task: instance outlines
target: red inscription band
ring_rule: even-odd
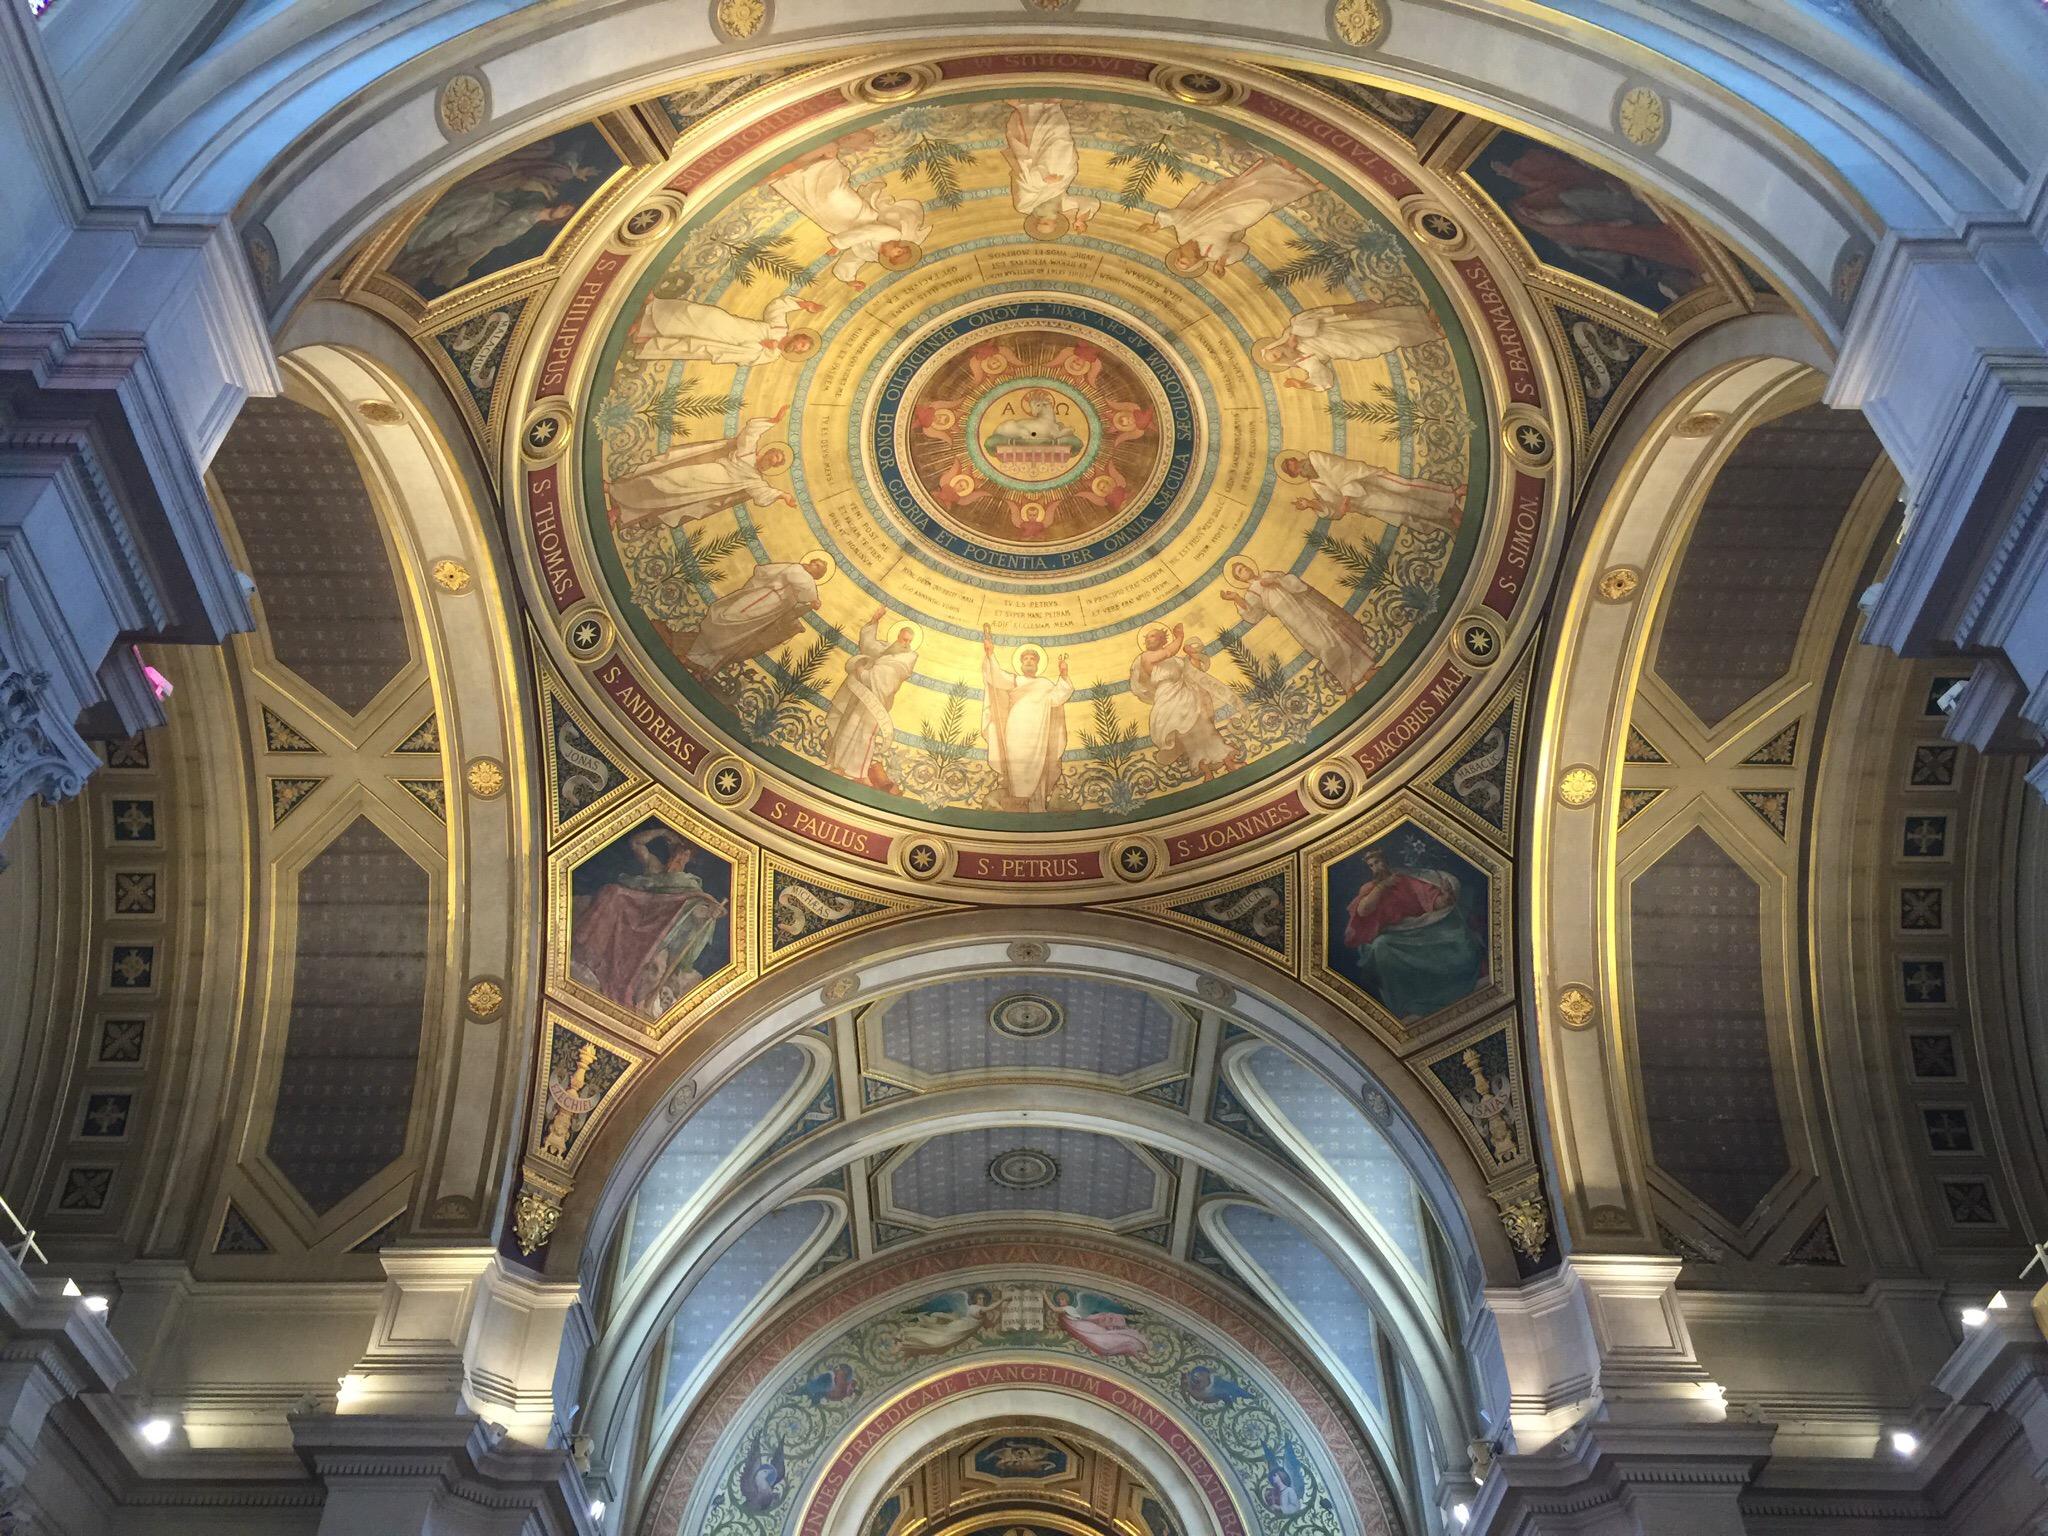
[[[560,495],[559,464],[528,471],[527,488],[528,513],[543,576],[552,602],[558,613],[583,600],[586,592],[573,562],[563,528]]]
[[[1513,483],[1508,521],[1508,534],[1481,605],[1509,618],[1524,595],[1544,517],[1544,481],[1518,472]]]
[[[569,304],[547,348],[533,396],[537,400],[565,393],[571,365],[593,313],[616,276],[629,259],[621,252],[606,251],[593,263]]]
[[[954,1396],[1005,1387],[1043,1386],[1107,1403],[1152,1433],[1175,1456],[1211,1507],[1220,1536],[1245,1536],[1245,1529],[1222,1473],[1182,1426],[1126,1384],[1063,1364],[1010,1361],[959,1369],[920,1386],[895,1401],[861,1427],[839,1451],[817,1481],[798,1528],[799,1536],[822,1536],[834,1505],[863,1459],[900,1425]]]
[[[969,79],[1001,74],[1079,73],[1135,80],[1147,79],[1154,65],[1144,60],[1059,51],[1030,51],[997,53],[948,60],[941,64],[942,77],[948,79]]]
[[[1456,270],[1478,303],[1506,376],[1510,400],[1540,407],[1541,395],[1534,366],[1511,306],[1484,261],[1474,257],[1456,263]]]
[[[1273,835],[1308,815],[1308,807],[1297,791],[1291,790],[1266,804],[1211,825],[1167,838],[1168,863],[1178,866],[1216,856]]]
[[[1368,774],[1379,772],[1427,734],[1429,726],[1446,711],[1471,678],[1448,659],[1431,680],[1410,697],[1398,716],[1356,751],[1355,757]]]
[[[962,848],[955,856],[955,877],[961,880],[991,884],[1052,884],[1099,880],[1103,875],[1099,851],[1091,849],[1042,853],[1016,853]]]
[[[669,188],[687,194],[755,147],[836,106],[846,106],[846,98],[839,90],[831,90],[792,103],[728,136],[685,165],[667,184]]]
[[[817,812],[789,799],[773,789],[764,787],[751,808],[755,816],[814,844],[877,863],[886,863],[889,841],[887,836]]]
[[[704,759],[707,749],[669,715],[666,709],[643,689],[631,671],[619,657],[613,655],[595,673],[597,683],[648,740],[666,757],[687,772],[694,772]]]
[[[1300,134],[1347,163],[1396,198],[1404,198],[1419,190],[1412,180],[1341,126],[1295,105],[1259,91],[1249,92],[1243,105],[1249,111]]]

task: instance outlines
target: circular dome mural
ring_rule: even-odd
[[[626,222],[583,284],[606,328],[587,342],[572,299],[534,396],[567,396],[576,425],[569,463],[600,587],[640,680],[656,675],[731,749],[843,815],[955,836],[1091,832],[1204,812],[1302,774],[1423,681],[1491,662],[1505,622],[1467,623],[1502,532],[1487,513],[1503,481],[1497,393],[1503,336],[1535,379],[1512,308],[1481,259],[1451,278],[1470,236],[1400,167],[1293,102],[1209,75],[1118,60],[1072,56],[1033,79],[1023,57],[920,65],[791,99],[704,154]],[[1476,352],[1444,280],[1502,317]],[[1297,802],[1302,815],[1345,795],[1326,775]],[[1126,879],[1150,874],[1156,854],[1123,852],[1110,868]],[[913,876],[945,871],[928,843],[898,860]],[[525,436],[529,460],[551,451],[546,418]],[[573,329],[574,369],[553,365]]]

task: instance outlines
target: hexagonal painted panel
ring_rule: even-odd
[[[917,989],[880,1004],[862,1019],[863,1072],[914,1090],[941,1087],[979,1078],[1048,1075],[1134,1091],[1185,1074],[1191,1066],[1193,1023],[1171,1003],[1138,989],[1081,978],[996,976],[962,978]]]
[[[930,1228],[982,1217],[1018,1213],[1069,1218],[1122,1230],[1164,1220],[1171,1205],[1172,1179],[1162,1165],[1139,1149],[1116,1139],[1074,1130],[1013,1127],[987,1127],[931,1138],[900,1156],[875,1175],[879,1217],[912,1228]]]
[[[1434,828],[1413,817],[1395,817],[1352,833],[1336,846],[1316,855],[1311,892],[1318,948],[1313,978],[1342,997],[1365,1000],[1374,1014],[1405,1030],[1470,1014],[1505,992],[1509,981],[1504,945],[1508,886],[1505,862],[1446,823]]]
[[[558,955],[553,973],[576,991],[595,998],[644,1028],[674,1016],[711,982],[731,975],[746,955],[744,935],[746,876],[730,850],[695,830],[682,830],[682,817],[660,813],[635,818],[629,813],[573,845],[557,878],[558,930],[567,927],[566,955]]]
[[[1771,1057],[1771,1027],[1765,1004],[1761,892],[1754,878],[1703,828],[1694,828],[1633,881],[1630,892],[1634,1022],[1652,1154],[1659,1166],[1729,1224],[1740,1227],[1790,1167]]]
[[[359,816],[302,869],[297,880],[297,941],[284,1057],[266,1150],[270,1160],[316,1213],[326,1213],[404,1151],[418,1065],[433,928],[428,874],[374,822]]]

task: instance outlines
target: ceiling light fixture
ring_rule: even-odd
[[[1454,1506],[1452,1512],[1454,1519],[1461,1528],[1469,1526],[1471,1518],[1471,1512],[1469,1504],[1460,1502]]]
[[[166,1444],[171,1436],[173,1427],[170,1419],[158,1416],[148,1419],[139,1426],[138,1433],[145,1443],[153,1447],[160,1447]]]
[[[1894,1453],[1905,1458],[1911,1458],[1920,1448],[1920,1442],[1917,1436],[1905,1429],[1892,1430],[1889,1436],[1890,1446]]]

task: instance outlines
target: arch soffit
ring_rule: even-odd
[[[1233,1210],[1253,1211],[1288,1224],[1312,1240],[1308,1230],[1283,1213],[1269,1212],[1248,1200],[1226,1197],[1207,1201],[1197,1213],[1198,1228],[1289,1330],[1292,1337],[1326,1363],[1325,1376],[1332,1390],[1341,1395],[1366,1436],[1389,1466],[1399,1464],[1403,1456],[1386,1411],[1369,1397],[1364,1386],[1335,1354],[1337,1342],[1297,1300],[1285,1279],[1264,1266],[1229,1227],[1227,1214]],[[1433,1469],[1439,1483],[1452,1483],[1466,1474],[1470,1464],[1452,1464],[1465,1443],[1446,1444],[1440,1437],[1440,1426],[1431,1426],[1439,1433],[1426,1433],[1407,1453]],[[1413,1490],[1404,1483],[1392,1490],[1413,1530],[1427,1530],[1427,1522],[1413,1506]]]
[[[1471,1415],[1464,1370],[1454,1358],[1422,1281],[1355,1228],[1346,1207],[1275,1160],[1247,1146],[1225,1144],[1220,1134],[1165,1106],[1090,1088],[1035,1088],[1026,1107],[1008,1084],[943,1091],[920,1100],[897,1101],[818,1133],[740,1180],[686,1230],[674,1229],[642,1267],[640,1282],[608,1327],[587,1379],[586,1420],[602,1441],[619,1430],[629,1396],[665,1326],[709,1266],[752,1223],[848,1162],[913,1136],[939,1135],[985,1125],[1057,1126],[1130,1137],[1205,1165],[1225,1167],[1234,1181],[1270,1208],[1288,1213],[1374,1306],[1422,1390],[1442,1444],[1464,1444]]]
[[[780,1039],[887,994],[963,974],[1041,974],[1049,969],[1147,988],[1196,1009],[1224,1013],[1292,1052],[1354,1102],[1376,1089],[1394,1110],[1382,1131],[1400,1153],[1456,1246],[1479,1256],[1484,1275],[1463,1277],[1467,1287],[1515,1283],[1516,1264],[1479,1170],[1449,1114],[1379,1038],[1315,993],[1256,959],[1185,933],[1104,911],[1022,910],[1004,913],[1001,933],[991,936],[987,913],[955,911],[915,917],[804,956],[754,982],[743,995],[697,1022],[637,1079],[588,1145],[547,1255],[550,1276],[567,1280],[592,1244],[614,1229],[632,1192],[681,1117],[683,1106],[700,1100],[760,1051]],[[1182,1131],[1196,1124],[1187,1115],[1174,1115]]]
[[[983,1431],[993,1433],[1021,1423],[1100,1442],[1150,1483],[1175,1517],[1177,1528],[1191,1536],[1221,1536],[1211,1509],[1182,1462],[1148,1428],[1086,1396],[1049,1387],[1004,1387],[999,1406],[969,1395],[953,1399],[939,1412],[908,1420],[877,1444],[862,1460],[832,1506],[820,1536],[858,1536],[880,1499],[946,1439],[957,1445]],[[948,1522],[955,1529],[982,1522],[979,1512]]]
[[[1732,37],[1672,35],[1665,16],[1605,30],[1568,18],[1416,0],[1412,10],[1435,9],[1429,25],[1395,26],[1370,55],[1253,27],[1220,38],[1212,21],[1063,22],[1060,37],[1097,46],[1182,44],[1349,74],[1363,64],[1391,84],[1508,122],[1616,169],[1694,212],[1749,253],[1836,336],[1844,314],[1831,291],[1838,261],[1876,227],[1944,227],[2003,205],[1986,183],[1998,175],[1982,147],[1950,119],[1951,144],[1902,122],[1818,61],[1786,46],[1769,55]],[[815,27],[745,51],[718,43],[703,8],[656,22],[646,13],[678,8],[646,0],[569,21],[534,8],[486,22],[476,5],[407,30],[370,34],[323,48],[293,32],[256,27],[148,114],[108,170],[171,207],[201,211],[244,203],[278,243],[282,272],[274,300],[286,310],[340,253],[408,198],[533,136],[651,93],[692,74],[789,64],[828,46],[838,53],[989,41],[985,25],[919,26],[913,39],[873,14],[862,33]],[[496,117],[489,131],[451,145],[435,127],[434,90],[451,68],[480,67],[491,80]],[[1671,131],[1653,153],[1639,153],[1610,123],[1609,100],[1646,81],[1665,93]],[[1470,60],[1512,56],[1523,87],[1473,77]],[[633,68],[563,82],[567,60],[634,59]],[[651,37],[675,40],[666,53],[649,58]],[[1924,96],[1908,83],[1885,100]],[[1842,86],[1837,100],[1813,82]]]
[[[310,339],[284,356],[284,367],[351,440],[375,490],[425,660],[439,726],[449,829],[446,886],[467,892],[449,937],[450,993],[444,1011],[455,1031],[489,1031],[496,1038],[486,1050],[465,1049],[453,1036],[442,1047],[424,1116],[432,1138],[420,1186],[436,1196],[422,1205],[429,1219],[437,1198],[457,1190],[476,1203],[463,1224],[491,1232],[505,1181],[495,1149],[519,1111],[530,1038],[524,1023],[536,1016],[540,928],[537,915],[538,849],[532,840],[536,814],[530,802],[529,676],[517,653],[502,574],[508,569],[494,529],[482,515],[459,437],[432,413],[441,391],[418,393],[388,359],[351,345]],[[500,764],[502,773],[489,795],[468,790],[463,764]],[[460,578],[442,571],[449,561],[460,567]]]
[[[975,1422],[995,1423],[988,1415],[999,1411],[1005,1423],[1016,1415],[1030,1415],[1053,1425],[1070,1426],[1113,1444],[1155,1486],[1187,1536],[1224,1536],[1214,1511],[1201,1494],[1188,1462],[1207,1468],[1212,1485],[1221,1486],[1228,1477],[1184,1435],[1180,1456],[1169,1450],[1159,1433],[1147,1424],[1109,1408],[1082,1393],[1056,1387],[1005,1385],[987,1395],[965,1394],[924,1415],[906,1418],[863,1455],[825,1512],[820,1536],[856,1536],[880,1498],[927,1455],[936,1438],[967,1433]]]
[[[1375,1462],[1373,1445],[1300,1343],[1271,1329],[1267,1318],[1205,1276],[1141,1245],[1068,1234],[1005,1239],[984,1234],[935,1238],[847,1271],[775,1310],[764,1326],[751,1332],[746,1354],[729,1362],[685,1415],[671,1441],[653,1447],[647,1459],[648,1491],[657,1505],[666,1484],[688,1497],[723,1455],[737,1449],[757,1406],[789,1377],[786,1366],[936,1290],[955,1289],[1022,1269],[1071,1284],[1092,1284],[1148,1307],[1169,1327],[1203,1340],[1264,1382],[1276,1400],[1313,1426],[1313,1436],[1357,1498],[1369,1484],[1383,1508],[1394,1502],[1384,1470]],[[919,1383],[955,1375],[970,1357],[936,1360],[891,1392],[899,1404]],[[1129,1383],[1128,1398],[1149,1401],[1149,1389]],[[1082,1375],[1102,1369],[1099,1362],[1072,1361]],[[598,1421],[599,1455],[603,1456],[606,1425]]]
[[[1581,501],[1588,510],[1567,552],[1565,570],[1575,573],[1555,604],[1559,619],[1542,655],[1541,732],[1525,802],[1530,836],[1523,876],[1536,1062],[1535,1114],[1559,1186],[1558,1221],[1582,1247],[1649,1241],[1647,1168],[1627,1059],[1616,921],[1620,894],[1613,860],[1616,816],[1575,811],[1558,799],[1557,781],[1570,763],[1619,763],[1629,706],[1657,630],[1666,588],[1714,475],[1743,436],[1760,421],[1817,398],[1824,380],[1816,345],[1784,317],[1757,317],[1709,333],[1681,349],[1618,425]],[[1589,990],[1596,1008],[1577,1028],[1566,1020],[1557,1000],[1571,986]],[[1619,602],[1601,598],[1598,583],[1616,567],[1639,573],[1633,593]],[[1605,784],[1595,806],[1610,806],[1614,786]]]

